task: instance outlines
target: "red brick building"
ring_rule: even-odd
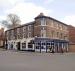
[[[69,36],[68,31],[68,25],[66,25],[66,24],[55,19],[48,16],[46,16],[42,13],[41,13],[36,17],[35,17],[34,21],[30,22],[20,26],[6,31],[5,36],[6,34],[6,46],[7,44],[6,48],[9,49],[24,50],[32,51],[30,50],[41,52],[51,52],[53,51],[58,53],[62,51],[63,49],[65,53],[66,52],[68,51],[68,34]]]
[[[75,52],[75,27],[70,25],[68,26],[69,34],[69,51],[71,52]]]
[[[0,31],[0,47],[3,47],[4,45],[4,38],[5,40],[4,33],[4,28],[1,28]]]

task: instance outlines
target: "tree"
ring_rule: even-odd
[[[12,25],[11,27],[14,28],[20,25],[21,22],[19,17],[17,15],[13,14],[9,14],[7,17],[8,23]]]
[[[1,22],[3,26],[7,28],[11,28],[11,26],[6,20],[2,20],[2,22]]]
[[[15,24],[20,24],[20,22],[21,22],[19,17],[17,15],[13,14],[9,14],[7,17],[7,18],[9,22],[9,23],[14,25]]]
[[[21,22],[19,17],[17,15],[13,14],[9,14],[7,17],[7,20],[3,20],[2,23],[3,25],[10,29],[13,28],[14,28],[20,25]]]

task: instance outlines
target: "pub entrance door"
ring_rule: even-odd
[[[20,50],[20,42],[17,42],[17,50]]]

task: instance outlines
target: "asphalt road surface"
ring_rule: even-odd
[[[75,53],[69,53],[59,54],[55,53],[55,54],[46,53],[42,53],[28,52],[20,52],[8,51],[4,51],[0,50],[0,71],[75,71]]]

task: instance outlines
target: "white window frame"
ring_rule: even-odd
[[[32,37],[31,36],[31,32],[28,32],[28,38]]]
[[[46,37],[46,31],[47,30],[43,29],[41,31],[41,37]]]
[[[41,18],[41,26],[46,26],[46,19],[45,18]]]
[[[28,31],[31,30],[31,25],[28,25]]]

